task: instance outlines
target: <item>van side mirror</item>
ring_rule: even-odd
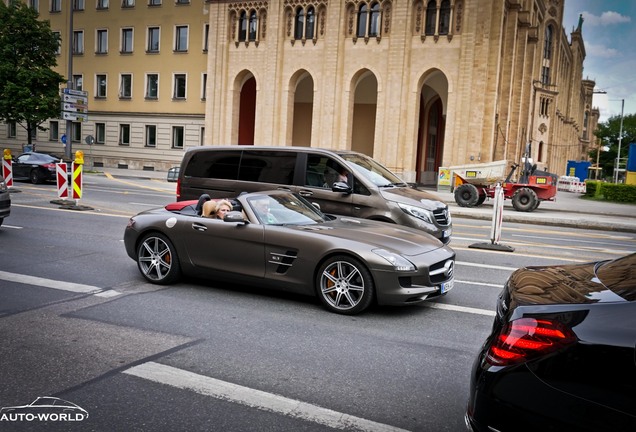
[[[332,191],[335,192],[347,194],[351,194],[352,193],[352,189],[347,183],[341,182],[334,182],[332,186]]]

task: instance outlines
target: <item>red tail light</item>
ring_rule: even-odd
[[[56,167],[55,163],[50,163],[46,164],[42,164],[41,166],[49,170],[55,171],[56,169]]]
[[[181,190],[180,178],[177,179],[176,190],[176,196],[177,202],[180,199],[181,195]]]
[[[522,318],[506,324],[490,346],[486,358],[487,362],[495,366],[506,366],[525,362],[537,357],[553,352],[573,343],[578,339],[572,330],[560,322],[548,319]]]

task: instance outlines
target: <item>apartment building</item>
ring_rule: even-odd
[[[563,175],[568,160],[585,158],[599,114],[592,106],[593,81],[582,79],[585,50],[581,23],[568,35],[562,25],[564,0],[267,0],[255,1],[207,0],[73,0],[73,38],[69,44],[66,0],[28,0],[62,37],[58,70],[66,76],[67,49],[74,49],[72,79],[74,86],[89,92],[89,121],[73,124],[74,147],[83,149],[96,166],[164,169],[179,162],[184,148],[192,146],[237,144],[304,145],[356,150],[373,156],[409,181],[435,185],[441,167],[499,160],[519,161],[528,142],[532,144],[532,158],[542,167]],[[38,148],[58,147],[64,122],[52,118],[48,134],[38,133]],[[10,146],[25,140],[4,131]],[[89,133],[97,141],[90,148],[82,141]]]

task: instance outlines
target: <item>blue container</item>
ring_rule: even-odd
[[[627,165],[627,171],[634,172],[636,172],[636,143],[630,143],[629,146]]]
[[[585,181],[588,177],[588,169],[591,165],[591,162],[587,161],[573,161],[571,160],[567,162],[566,176],[578,177],[580,181]]]

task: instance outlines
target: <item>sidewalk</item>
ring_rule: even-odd
[[[566,226],[587,229],[636,233],[636,204],[626,204],[596,201],[583,199],[583,194],[559,191],[555,201],[542,202],[540,206],[533,212],[518,212],[514,210],[509,199],[504,201],[503,221],[507,222],[539,224],[557,226]],[[452,193],[429,190],[443,201],[447,203],[453,218],[468,218],[484,220],[492,220],[493,212],[493,200],[488,199],[483,205],[477,208],[466,208],[458,206],[455,201]],[[103,173],[107,173],[116,178],[138,178],[167,181],[167,172],[109,168],[98,168]]]

